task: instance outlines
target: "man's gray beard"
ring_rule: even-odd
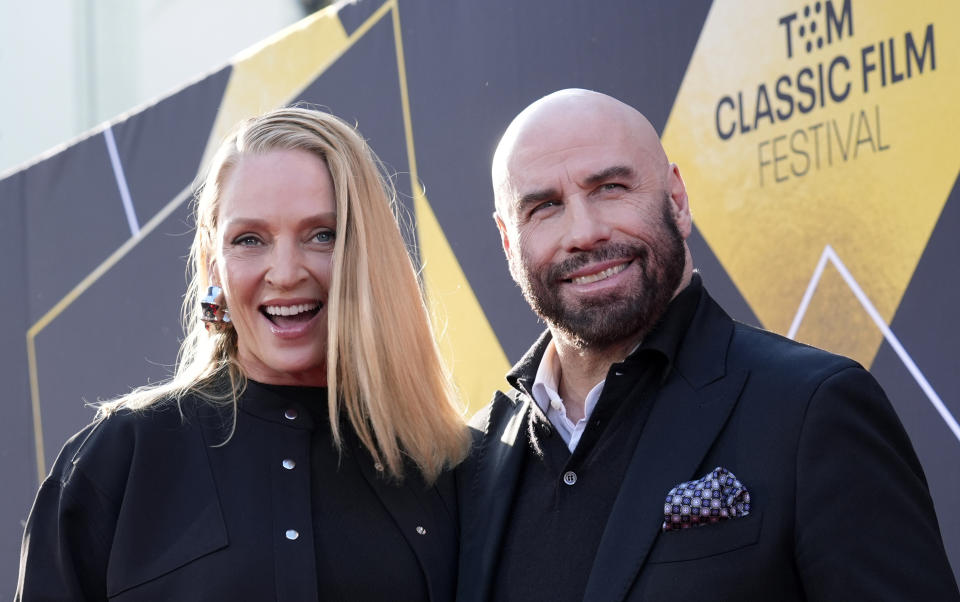
[[[552,331],[559,333],[570,343],[580,348],[603,348],[628,339],[642,340],[663,316],[682,278],[685,265],[684,241],[673,219],[666,198],[654,247],[641,244],[611,243],[590,251],[575,255],[538,273],[529,269],[527,260],[514,267],[515,273],[520,274],[520,287],[531,308],[545,321]],[[641,277],[626,294],[613,292],[607,295],[594,297],[589,300],[566,304],[561,300],[556,283],[562,275],[570,273],[587,264],[630,256],[641,271]]]

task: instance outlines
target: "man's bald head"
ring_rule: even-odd
[[[656,131],[644,115],[632,107],[608,95],[584,89],[564,89],[545,96],[528,106],[511,122],[497,146],[492,165],[492,177],[497,210],[500,215],[507,216],[508,199],[511,195],[511,176],[524,167],[526,160],[550,153],[552,149],[579,144],[591,139],[606,139],[612,143],[617,139],[630,145],[654,171],[665,175],[669,170],[669,164]]]
[[[693,228],[685,189],[677,167],[669,163],[654,128],[641,113],[612,97],[585,90],[562,90],[536,101],[517,116],[509,126],[496,150],[492,170],[497,210],[494,215],[511,272],[534,311],[544,319],[561,345],[596,349],[635,345],[662,315],[673,296],[689,282],[693,264],[685,241]]]

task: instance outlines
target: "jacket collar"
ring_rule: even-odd
[[[549,330],[545,330],[533,345],[511,369],[506,376],[508,383],[516,389],[530,395],[537,371],[547,347],[553,338]]]
[[[313,429],[319,418],[325,418],[327,406],[327,389],[323,387],[309,387],[274,385],[262,383],[248,379],[246,387],[238,401],[239,409],[260,418],[292,428]]]
[[[692,318],[696,316],[697,310],[706,293],[699,274],[695,272],[690,282],[671,302],[663,316],[639,345],[630,354],[624,361],[628,363],[648,361],[645,352],[652,351],[660,352],[666,359],[667,365],[662,378],[666,378],[670,370],[677,361],[682,342],[691,325]],[[506,380],[516,389],[530,396],[537,372],[548,345],[552,339],[551,331],[545,330],[536,341],[506,375]]]

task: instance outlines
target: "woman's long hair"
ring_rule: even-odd
[[[470,442],[451,381],[438,352],[416,274],[394,214],[396,194],[377,157],[352,127],[330,114],[304,108],[283,108],[241,123],[219,148],[195,198],[196,231],[188,264],[189,286],[181,312],[185,335],[173,379],[159,385],[142,387],[119,399],[100,405],[100,415],[108,415],[121,408],[140,409],[161,401],[195,394],[213,403],[232,403],[236,417],[236,400],[245,388],[246,378],[237,360],[237,333],[230,326],[207,330],[199,319],[199,305],[209,283],[208,271],[215,249],[218,210],[226,179],[241,156],[279,150],[306,150],[324,160],[333,181],[336,200],[337,222],[332,279],[328,297],[327,400],[334,441],[341,447],[340,419],[342,411],[370,455],[394,478],[403,479],[405,455],[412,460],[429,483],[443,470],[459,463],[466,455]]]

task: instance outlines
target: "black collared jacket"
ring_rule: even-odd
[[[68,441],[40,489],[26,527],[16,601],[116,600],[121,602],[175,600],[179,602],[256,600],[301,601],[317,600],[317,581],[311,511],[310,442],[313,425],[309,411],[297,403],[266,393],[242,398],[233,436],[223,445],[232,423],[232,411],[187,396],[179,405],[168,401],[137,412],[125,410],[93,423]],[[449,473],[429,489],[409,479],[400,487],[380,478],[371,463],[361,463],[366,477],[379,498],[361,497],[361,503],[383,503],[421,564],[432,601],[453,600],[458,543],[454,488]],[[377,555],[377,542],[370,542],[370,579],[377,579],[377,566],[391,560]]]

